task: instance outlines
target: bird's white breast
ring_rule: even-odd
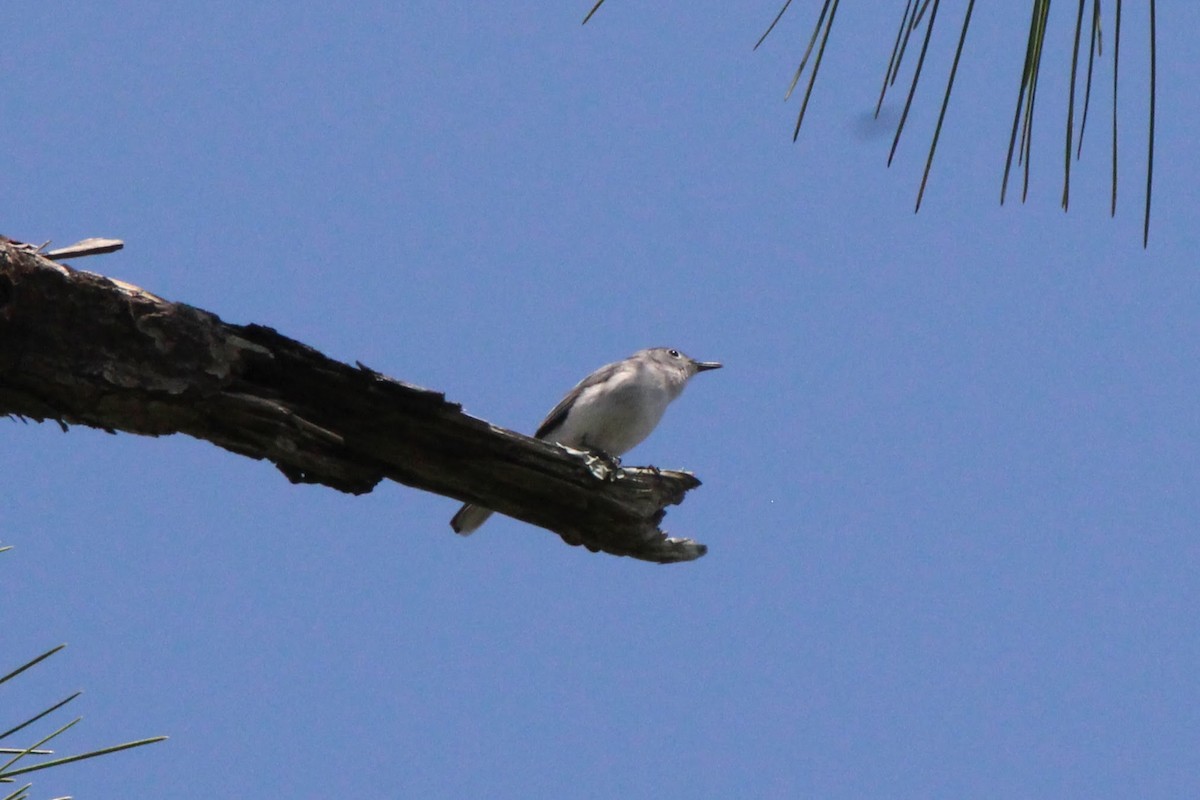
[[[562,426],[554,435],[554,440],[569,446],[598,449],[615,456],[620,456],[645,439],[655,428],[673,397],[669,387],[649,370],[630,369],[601,384],[586,388],[576,400]]]

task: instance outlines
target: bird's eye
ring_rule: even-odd
[[[674,358],[679,358],[682,356],[678,350],[672,349],[668,351],[670,356]]]

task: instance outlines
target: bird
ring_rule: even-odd
[[[596,451],[615,460],[644,440],[656,427],[669,404],[680,395],[690,379],[698,373],[721,368],[722,363],[696,361],[675,348],[655,347],[638,351],[626,359],[602,366],[580,381],[548,414],[535,433],[536,438],[574,448]],[[477,530],[494,512],[484,507],[466,503],[449,522],[456,533],[466,536]]]

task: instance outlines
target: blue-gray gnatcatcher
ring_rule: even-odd
[[[657,425],[669,403],[679,396],[690,379],[699,372],[721,368],[722,364],[715,362],[698,362],[674,349],[660,347],[641,350],[626,359],[603,366],[582,380],[550,412],[535,433],[536,438],[579,449],[595,450],[614,457],[621,456],[646,438]],[[480,506],[466,504],[452,517],[451,526],[459,534],[468,535],[480,527],[494,512]]]

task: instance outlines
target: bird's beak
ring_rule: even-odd
[[[696,371],[700,372],[722,368],[723,365],[719,362],[695,362]]]

